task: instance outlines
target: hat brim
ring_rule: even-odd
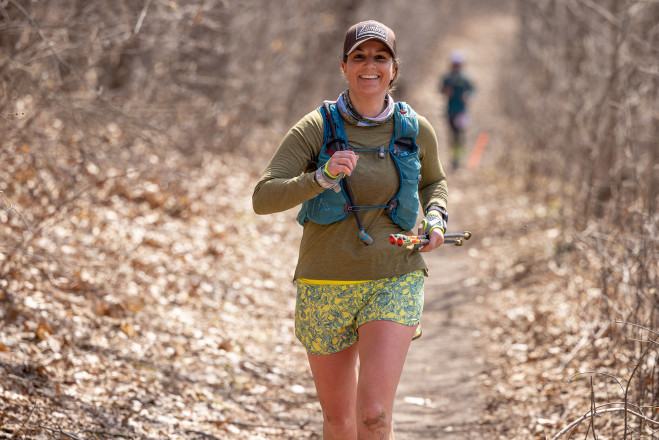
[[[377,37],[372,37],[364,39],[363,39],[355,43],[345,54],[347,56],[349,55],[361,45],[366,42],[369,41],[375,40],[381,42],[387,49],[394,58],[395,58],[395,53],[392,47],[385,41]]]

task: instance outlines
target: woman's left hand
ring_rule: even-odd
[[[429,252],[440,246],[444,243],[444,236],[442,230],[439,228],[435,228],[430,232],[429,237],[429,243],[425,245],[421,246],[419,250],[422,252]],[[423,227],[419,227],[418,234],[420,235],[424,234]]]

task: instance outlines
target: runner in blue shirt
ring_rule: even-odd
[[[441,91],[447,98],[447,111],[448,121],[451,132],[451,145],[452,165],[453,169],[457,169],[461,162],[463,151],[463,134],[469,122],[467,110],[468,99],[474,90],[473,84],[464,74],[462,70],[465,58],[463,52],[456,50],[451,55],[451,71],[442,78]]]

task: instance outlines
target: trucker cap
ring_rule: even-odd
[[[383,24],[373,20],[368,20],[356,24],[350,27],[346,35],[344,43],[344,56],[348,55],[353,51],[361,44],[366,41],[375,39],[384,43],[395,59],[396,53],[395,34],[391,29]]]

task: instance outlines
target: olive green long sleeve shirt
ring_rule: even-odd
[[[416,233],[416,231],[404,231],[392,221],[384,209],[359,211],[365,231],[374,239],[373,245],[365,245],[358,237],[358,228],[353,214],[343,221],[321,226],[308,220],[304,226],[295,278],[341,281],[362,281],[392,277],[427,268],[420,252],[409,247],[392,246],[387,239],[391,233]],[[314,173],[318,166],[316,162],[323,143],[323,116],[317,108],[302,118],[285,136],[256,186],[252,198],[254,211],[261,215],[284,211],[300,205],[325,190],[314,181]],[[388,153],[381,159],[375,151],[360,151],[357,165],[349,179],[358,206],[383,206],[395,196],[399,188],[399,178],[394,161]],[[419,199],[424,212],[431,205],[447,207],[447,188],[446,177],[439,160],[436,135],[429,122],[419,115],[419,131],[416,139],[421,165],[421,178],[419,184]],[[375,148],[383,145],[388,149],[393,133],[393,118],[379,126],[363,127],[352,124],[344,118],[345,133],[352,149]]]

